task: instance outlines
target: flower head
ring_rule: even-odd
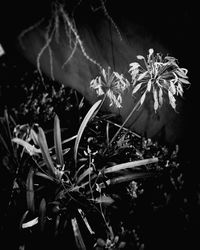
[[[106,70],[102,68],[101,72],[101,76],[98,76],[90,82],[90,87],[94,89],[96,92],[98,96],[105,95],[109,98],[110,102],[110,106],[113,106],[111,105],[115,104],[117,108],[121,108],[122,98],[122,94],[130,85],[129,81],[125,78],[124,77],[123,75],[113,71],[111,74],[111,69],[109,66],[106,73]]]
[[[146,96],[146,93],[152,91],[154,100],[154,110],[156,111],[163,103],[163,93],[167,91],[169,102],[173,109],[176,109],[176,102],[175,95],[183,96],[183,84],[189,85],[190,84],[188,80],[187,73],[187,69],[178,67],[177,60],[173,57],[167,56],[163,58],[161,54],[158,53],[154,55],[154,50],[149,48],[149,53],[147,57],[147,61],[142,55],[137,56],[138,60],[143,60],[145,67],[143,68],[139,63],[135,62],[130,64],[130,69],[129,71],[132,77],[133,87],[133,94],[137,92],[140,89],[145,89],[141,98],[141,104],[143,103]]]

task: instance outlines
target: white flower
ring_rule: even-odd
[[[154,50],[149,48],[149,53],[147,56],[147,60],[141,55],[137,56],[137,59],[144,61],[144,69],[138,62],[131,63],[129,71],[132,77],[133,89],[132,94],[135,94],[139,89],[144,91],[141,98],[141,106],[144,101],[146,96],[146,93],[152,91],[153,95],[154,103],[154,109],[156,112],[158,108],[162,106],[163,102],[163,95],[166,91],[169,99],[169,102],[173,109],[176,109],[176,102],[175,95],[183,96],[183,84],[190,85],[187,75],[187,69],[183,68],[179,68],[177,61],[174,57],[167,56],[163,59],[162,55],[158,53],[154,55]]]
[[[109,98],[110,102],[110,106],[113,106],[113,103],[117,108],[121,108],[122,100],[122,94],[130,85],[129,81],[125,78],[124,78],[123,74],[120,74],[116,72],[112,72],[111,74],[111,69],[109,66],[107,72],[103,68],[101,71],[101,76],[98,76],[90,82],[90,87],[94,89],[96,92],[98,96],[105,95]]]

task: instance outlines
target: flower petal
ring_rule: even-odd
[[[143,83],[144,82],[142,82],[138,84],[133,88],[132,95],[136,93],[140,88]]]
[[[150,92],[152,84],[151,79],[150,79],[147,84],[147,91]]]
[[[174,110],[176,107],[176,100],[173,95],[170,91],[168,91],[168,95],[170,104]]]
[[[163,92],[162,88],[159,88],[159,103],[161,107],[163,103]]]
[[[145,91],[142,96],[140,100],[140,104],[142,105],[145,99],[146,95],[146,91]]]
[[[138,69],[140,66],[140,64],[136,62],[131,63],[129,64],[130,68],[129,71],[132,71]]]
[[[156,112],[159,106],[158,97],[157,91],[154,87],[153,89],[153,93],[154,101],[154,109]]]
[[[148,71],[144,71],[146,72],[141,73],[139,76],[137,80],[139,81],[143,79],[148,73]]]
[[[137,59],[141,60],[145,59],[144,56],[140,55],[137,55]]]

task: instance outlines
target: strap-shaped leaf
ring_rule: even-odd
[[[22,227],[23,229],[32,227],[36,225],[37,223],[38,225],[38,217],[35,218],[27,222],[22,224]]]
[[[49,171],[50,176],[55,177],[55,170],[51,157],[49,153],[48,145],[47,144],[46,137],[42,128],[40,126],[38,129],[38,142],[41,149],[44,160],[48,169],[48,173]]]
[[[28,210],[29,210],[34,213],[35,209],[34,196],[34,182],[33,184],[34,169],[32,168],[30,168],[27,178],[26,185],[27,192],[26,190],[27,206]]]
[[[78,249],[81,250],[86,250],[86,247],[83,240],[76,218],[72,218],[74,219],[71,219],[71,222],[74,234],[76,244]]]
[[[37,154],[41,153],[41,150],[36,148],[34,145],[32,145],[24,140],[23,140],[19,138],[13,138],[12,141],[24,147],[31,156]]]
[[[93,169],[94,168],[90,167],[88,168],[78,177],[77,184],[81,183],[82,180],[87,176],[92,174],[93,170]]]
[[[104,173],[105,174],[112,173],[123,170],[133,168],[144,165],[158,162],[158,158],[154,157],[156,158],[152,158],[140,160],[124,163],[120,164],[107,168],[103,171]]]
[[[109,185],[114,185],[126,182],[130,182],[130,181],[138,179],[142,179],[150,177],[153,175],[153,173],[145,172],[141,172],[137,173],[132,173],[131,175],[131,173],[124,175],[114,178],[107,180],[106,183],[109,187]],[[101,186],[104,187],[104,184]],[[155,175],[155,172],[154,174]]]
[[[43,198],[40,203],[39,210],[39,216],[38,220],[40,227],[41,232],[43,232],[45,227],[46,221],[46,200]]]
[[[100,100],[96,102],[90,109],[86,115],[83,121],[82,122],[77,135],[74,148],[74,153],[75,167],[77,164],[77,156],[79,144],[83,133],[87,124],[91,118],[95,111],[98,107],[102,101],[103,100]]]
[[[56,115],[54,119],[54,143],[56,155],[56,159],[58,164],[62,167],[64,164],[62,149],[61,132],[60,125],[60,121],[57,115]]]
[[[95,233],[92,229],[86,217],[84,211],[83,213],[82,209],[79,208],[78,211],[81,216],[81,217],[83,220],[87,228],[91,235],[94,235]]]

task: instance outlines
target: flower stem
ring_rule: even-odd
[[[106,96],[105,94],[104,96],[101,103],[100,104],[96,111],[94,112],[93,117],[95,117],[101,108],[104,102],[105,102]]]
[[[123,128],[130,118],[135,111],[139,106],[141,102],[140,100],[139,100],[129,114],[123,123],[113,137],[110,142],[109,145],[110,146],[114,141]]]

